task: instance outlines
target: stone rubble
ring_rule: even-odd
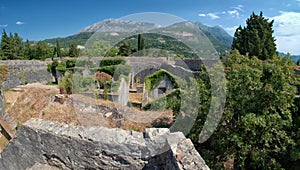
[[[209,169],[200,155],[195,149],[193,143],[180,132],[170,133],[169,129],[161,128],[150,128],[143,132],[128,131],[116,128],[112,129],[103,127],[90,127],[74,126],[56,123],[39,119],[32,119],[28,121],[19,129],[14,137],[0,155],[0,170],[16,170],[25,169],[29,170],[42,169],[109,169],[126,169],[130,170],[139,169],[164,169],[171,170],[176,169],[207,170]]]

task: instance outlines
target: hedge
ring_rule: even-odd
[[[100,67],[109,66],[116,65],[125,64],[126,61],[125,60],[120,58],[115,58],[117,59],[105,59],[101,60],[99,65]]]

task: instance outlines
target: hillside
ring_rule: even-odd
[[[199,22],[185,22],[177,23],[167,27],[160,28],[154,24],[141,22],[129,21],[110,19],[99,22],[87,27],[80,30],[77,34],[63,38],[58,38],[60,43],[61,47],[66,48],[72,41],[80,45],[84,45],[87,41],[93,34],[93,33],[97,32],[97,39],[112,40],[112,42],[118,42],[118,40],[130,32],[161,32],[171,30],[177,32],[178,34],[182,32],[188,32],[185,24],[192,24],[196,28],[203,32],[213,45],[219,53],[224,53],[225,51],[230,49],[232,38],[227,32],[220,27],[209,27]],[[178,49],[178,43],[175,41],[168,41],[169,49]],[[156,42],[147,45],[153,48],[159,48],[163,45],[156,40]],[[48,43],[55,44],[56,38],[43,40]],[[158,36],[148,37],[151,39],[144,41],[151,42]]]

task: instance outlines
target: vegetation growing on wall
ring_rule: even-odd
[[[162,69],[158,71],[145,77],[146,91],[147,89],[148,93],[154,88],[156,87],[154,86],[157,86],[160,81],[163,80],[164,76],[167,76],[171,82],[174,88],[178,88],[180,86],[177,84],[177,80],[178,82],[180,78],[179,78],[176,76],[175,76],[167,71],[163,69]]]
[[[180,111],[181,101],[181,94],[179,89],[176,89],[174,90],[168,94],[161,97],[147,104],[142,108],[145,110],[164,110],[168,109],[172,110],[174,115],[176,116],[178,115]]]

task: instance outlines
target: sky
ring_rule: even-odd
[[[236,28],[240,25],[245,26],[246,19],[254,12],[258,15],[261,10],[264,16],[270,20],[274,20],[274,34],[276,41],[278,51],[283,52],[289,52],[294,55],[300,55],[300,0],[267,0],[263,1],[253,0],[162,0],[112,0],[108,1],[96,0],[20,0],[0,0],[0,30],[4,29],[8,32],[16,32],[25,40],[41,40],[49,38],[64,37],[77,33],[80,29],[105,19],[113,18],[117,19],[131,14],[147,12],[156,12],[165,13],[177,16],[185,20],[201,22],[209,26],[220,26],[233,36]]]

